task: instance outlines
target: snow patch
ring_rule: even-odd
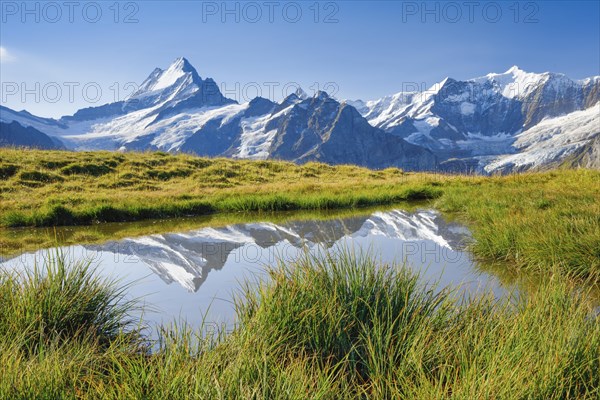
[[[460,104],[460,110],[461,114],[465,116],[469,116],[474,114],[476,109],[476,105],[472,103],[466,102],[464,102]]]
[[[237,153],[234,157],[238,158],[261,159],[266,159],[269,154],[269,149],[274,138],[278,130],[265,131],[265,128],[270,119],[271,115],[269,115],[252,118],[245,118],[241,120],[242,133],[240,138],[241,142]]]

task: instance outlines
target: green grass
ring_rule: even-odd
[[[449,186],[435,205],[441,211],[457,215],[471,228],[475,240],[471,248],[474,254],[481,259],[510,267],[514,271],[557,272],[582,278],[591,278],[596,284],[600,283],[600,172],[587,170],[562,170],[543,173],[484,178]]]
[[[292,265],[278,264],[269,270],[270,279],[257,287],[247,286],[236,306],[240,325],[230,334],[202,335],[183,324],[163,327],[154,352],[149,353],[147,340],[127,321],[127,309],[105,299],[120,299],[120,288],[112,283],[103,284],[89,267],[73,266],[74,273],[66,273],[63,262],[53,262],[46,268],[49,278],[34,274],[4,273],[0,293],[1,326],[0,335],[0,398],[23,399],[36,398],[253,399],[365,399],[370,398],[471,399],[488,398],[509,399],[596,399],[600,394],[600,323],[587,299],[587,291],[576,290],[565,281],[550,279],[533,291],[510,300],[496,301],[489,295],[458,302],[458,293],[421,283],[415,273],[403,266],[378,264],[370,254],[358,254],[347,250],[332,256],[307,256]],[[107,319],[91,319],[92,312],[76,313],[72,307],[112,316]],[[28,306],[30,316],[12,302]],[[128,333],[116,333],[123,327],[129,327]],[[72,300],[74,290],[82,300]],[[40,305],[28,299],[44,299]]]
[[[19,350],[27,354],[40,354],[46,347],[76,340],[93,340],[99,345],[104,346],[122,335],[133,323],[129,315],[135,308],[135,304],[125,299],[127,287],[119,287],[116,281],[99,278],[88,262],[67,263],[64,256],[57,253],[49,254],[41,265],[35,265],[18,272],[0,271],[0,337],[9,338],[18,338]]]
[[[399,169],[373,171],[353,166],[332,167],[324,164],[310,163],[300,166],[291,163],[275,161],[250,161],[222,159],[207,159],[184,155],[175,156],[162,153],[128,153],[92,152],[84,153],[29,151],[2,149],[0,153],[0,172],[6,177],[0,187],[0,198],[4,206],[0,210],[0,227],[87,225],[95,223],[134,221],[159,218],[205,215],[215,213],[305,210],[323,210],[391,204],[399,201],[433,199],[442,194],[438,189],[423,182],[402,183],[406,178]]]

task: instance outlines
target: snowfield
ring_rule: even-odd
[[[541,166],[559,161],[572,154],[585,145],[593,138],[600,133],[600,102],[586,110],[571,113],[561,117],[546,119],[534,127],[517,135],[513,145],[519,153],[499,157],[486,166],[485,170],[490,173],[511,170],[523,170],[541,167]]]

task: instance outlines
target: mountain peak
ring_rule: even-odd
[[[175,59],[173,63],[178,63],[180,62],[185,63],[189,63],[189,62],[185,57],[181,56]]]
[[[475,81],[481,83],[485,81],[496,81],[515,80],[524,77],[532,78],[533,77],[538,77],[544,74],[539,74],[527,72],[522,69],[515,64],[508,69],[504,72],[497,73],[497,72],[488,73],[487,75],[476,78],[470,79],[470,81]]]
[[[437,94],[438,93],[449,83],[454,81],[453,79],[449,77],[445,77],[443,80],[431,86],[426,92],[433,94]]]
[[[192,72],[196,73],[196,71],[189,61],[184,57],[177,57],[171,64],[167,70],[171,70],[169,69],[176,70],[186,72]]]
[[[188,86],[192,85],[197,86],[201,84],[202,80],[195,69],[185,57],[179,57],[171,63],[167,69],[155,68],[151,74],[144,81],[136,92],[132,94],[131,99],[141,96],[145,96],[152,93],[158,93],[170,88],[179,82],[179,86],[182,86],[182,77],[186,82],[183,86]]]
[[[314,96],[314,98],[321,100],[326,100],[330,98],[330,97],[327,92],[326,92],[322,90],[318,90]]]
[[[281,101],[280,105],[289,105],[301,102],[310,98],[310,97],[302,88],[298,86],[297,90],[287,96]]]
[[[155,86],[153,90],[163,89],[170,86],[174,84],[178,79],[187,74],[191,74],[193,81],[201,81],[201,79],[194,67],[191,65],[187,59],[183,57],[179,57],[173,61],[169,67],[165,70],[163,72],[157,81]]]
[[[513,75],[521,73],[525,73],[525,71],[521,69],[516,65],[514,65],[508,69],[504,74],[513,74]]]
[[[165,69],[156,68],[140,86],[137,91],[125,100],[124,108],[129,111],[160,106],[160,110],[153,110],[160,116],[173,111],[176,106],[178,111],[185,108],[198,108],[208,105],[220,105],[234,103],[235,101],[223,97],[216,82],[210,78],[202,79],[187,59],[183,57],[178,57]]]
[[[520,97],[525,97],[541,84],[545,82],[549,79],[550,74],[546,73],[539,74],[525,71],[514,65],[503,73],[490,73],[482,77],[470,79],[470,81],[482,84],[492,84],[495,89],[505,97],[509,98]]]
[[[308,99],[309,97],[307,93],[300,87],[298,87],[296,91],[294,93],[299,99],[304,100]]]

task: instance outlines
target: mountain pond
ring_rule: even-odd
[[[106,241],[100,244],[73,244],[57,247],[67,258],[75,260],[86,259],[97,265],[97,272],[103,276],[118,279],[121,284],[130,284],[127,297],[138,299],[143,307],[143,320],[151,326],[183,321],[196,328],[204,324],[204,330],[214,326],[231,328],[235,325],[234,295],[239,295],[242,282],[256,282],[266,277],[265,268],[278,260],[292,261],[307,252],[350,250],[368,252],[383,262],[404,264],[419,271],[423,284],[436,284],[439,289],[450,285],[466,295],[473,295],[486,291],[499,298],[513,291],[509,286],[503,286],[497,275],[479,268],[465,248],[471,239],[469,231],[464,226],[446,219],[438,212],[427,208],[408,211],[394,208],[380,211],[358,211],[328,218],[284,218],[274,222],[255,222],[233,223],[220,226],[204,226],[173,233],[164,233]],[[0,268],[25,268],[41,262],[53,249],[39,249],[16,256],[0,258]],[[155,231],[163,231],[159,220]]]

